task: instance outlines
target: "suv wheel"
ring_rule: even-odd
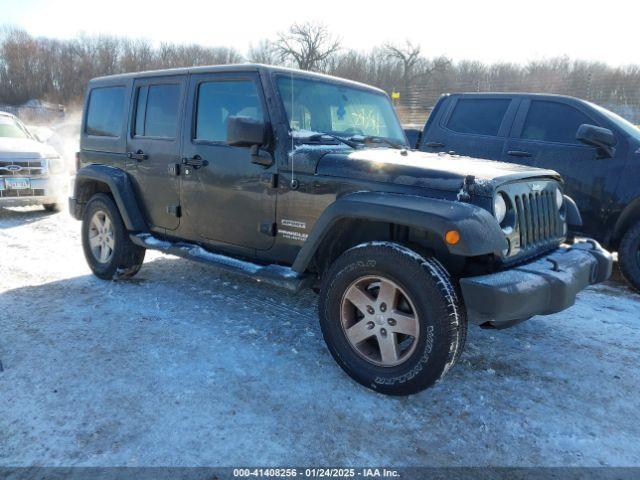
[[[56,205],[55,203],[53,204],[44,204],[43,206],[46,212],[57,212],[59,211],[59,207],[57,203]]]
[[[406,395],[418,392],[430,386],[443,377],[455,363],[461,354],[466,336],[467,322],[464,307],[453,283],[443,266],[433,258],[424,258],[402,245],[379,242],[359,245],[347,251],[333,263],[323,279],[320,296],[320,318],[323,335],[330,351],[336,361],[354,380],[371,389],[390,395]]]
[[[139,270],[143,262],[145,254],[145,249],[131,242],[119,212],[113,200],[108,194],[98,193],[91,198],[85,209],[82,222],[82,243],[86,259],[91,269],[96,276],[103,279],[122,279],[134,276]]]
[[[630,227],[623,236],[618,249],[618,256],[619,266],[625,279],[636,289],[640,291],[640,221]]]

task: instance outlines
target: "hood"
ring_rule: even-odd
[[[0,138],[0,160],[12,160],[27,159],[44,158],[53,156],[57,156],[55,149],[49,145],[44,144],[29,138],[4,138]]]
[[[527,178],[551,177],[560,180],[559,174],[555,171],[508,163],[446,154],[381,148],[377,148],[341,153],[328,153],[320,158],[316,172],[321,175],[350,178],[452,191],[459,191],[466,176],[471,175],[475,176],[476,193],[490,195],[498,185]]]

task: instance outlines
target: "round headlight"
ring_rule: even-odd
[[[561,191],[558,187],[555,192],[555,199],[558,210],[562,207],[564,199]]]
[[[507,211],[507,205],[504,198],[502,194],[498,193],[494,200],[494,212],[496,219],[498,223],[502,223],[506,215]]]

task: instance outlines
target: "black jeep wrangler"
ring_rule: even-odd
[[[229,65],[127,74],[91,80],[85,98],[79,165],[69,211],[82,222],[83,251],[93,272],[102,279],[125,279],[137,273],[149,247],[253,276],[256,280],[295,290],[308,286],[320,292],[319,312],[322,331],[332,356],[349,375],[365,386],[387,394],[410,394],[424,389],[443,377],[461,355],[468,322],[504,327],[536,315],[550,314],[571,307],[579,290],[610,277],[612,257],[593,240],[563,247],[568,224],[580,224],[580,216],[573,200],[563,195],[561,178],[553,171],[463,157],[411,151],[387,94],[369,86],[317,74],[258,65]]]

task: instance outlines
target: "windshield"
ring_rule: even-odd
[[[316,133],[328,133],[344,137],[350,137],[356,135],[382,137],[405,145],[404,134],[389,100],[384,94],[348,86],[310,79],[305,79],[282,75],[277,78],[277,86],[285,107],[291,131],[298,137],[310,136]]]
[[[0,115],[0,138],[29,138],[29,136],[25,129],[13,118],[8,116]]]
[[[637,139],[640,139],[640,129],[627,120],[620,116],[596,104],[591,104],[594,108],[604,115],[621,129],[631,136]]]

